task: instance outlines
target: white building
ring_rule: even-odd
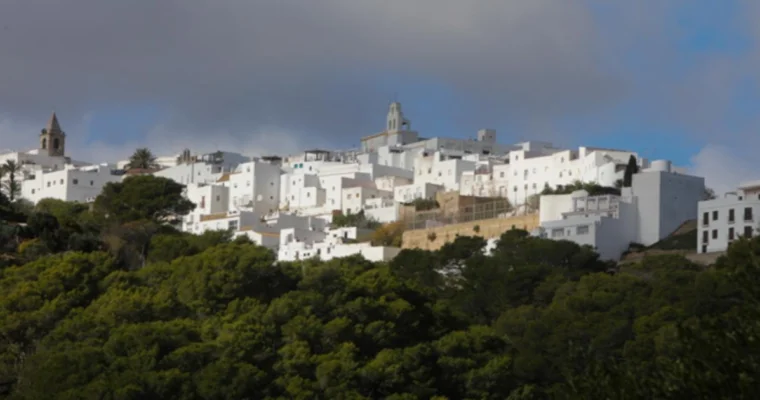
[[[236,153],[222,152],[221,151],[197,156],[189,156],[189,150],[185,150],[185,155],[176,165],[154,172],[153,175],[167,178],[184,185],[198,183],[212,183],[218,181],[224,173],[233,172],[241,163],[250,161],[250,158]]]
[[[673,173],[668,162],[653,162],[654,167],[634,175],[631,188],[623,188],[621,196],[613,195],[590,196],[584,191],[578,191],[571,194],[540,196],[540,235],[548,238],[560,240],[570,240],[582,245],[592,245],[603,259],[618,259],[631,243],[638,243],[647,246],[651,245],[665,238],[685,222],[694,218],[697,212],[698,203],[704,195],[704,178]]]
[[[357,156],[359,162],[410,168],[411,158],[424,151],[433,152],[443,150],[457,151],[462,156],[470,154],[481,155],[503,155],[515,147],[497,144],[495,130],[489,129],[483,129],[479,131],[474,139],[435,138],[427,139],[419,137],[418,132],[411,130],[411,121],[404,116],[400,103],[394,102],[390,104],[386,119],[385,129],[379,133],[361,138],[361,150],[364,154]]]
[[[581,147],[577,150],[560,149],[554,148],[551,144],[542,142],[526,142],[517,145],[520,149],[511,151],[502,164],[491,162],[485,168],[464,172],[461,180],[460,191],[463,195],[491,195],[506,196],[513,205],[525,204],[531,196],[540,194],[546,187],[554,188],[560,185],[565,186],[578,181],[597,184],[608,187],[615,187],[617,182],[623,178],[625,168],[631,155],[635,156],[641,170],[650,166],[646,159],[640,159],[635,152],[587,147]]]
[[[361,139],[361,150],[332,151],[315,149],[283,158],[273,156],[221,167],[216,154],[206,160],[192,159],[187,151],[177,159],[179,164],[155,173],[188,184],[188,195],[199,207],[185,219],[185,230],[199,233],[206,229],[228,229],[270,247],[277,247],[282,260],[301,259],[318,255],[322,258],[369,252],[381,252],[370,257],[383,259],[394,250],[377,250],[366,244],[345,242],[356,236],[337,238],[335,231],[325,231],[322,225],[330,222],[335,211],[353,215],[363,210],[367,217],[385,223],[397,220],[401,205],[420,198],[433,199],[439,191],[457,191],[464,195],[508,198],[513,205],[524,205],[531,195],[538,195],[546,188],[572,184],[579,181],[611,187],[621,180],[630,157],[635,156],[643,172],[635,176],[634,185],[619,196],[594,197],[584,193],[542,197],[541,202],[541,220],[544,231],[557,238],[574,238],[576,242],[594,245],[604,257],[615,258],[633,242],[651,244],[671,233],[683,220],[692,219],[704,189],[703,179],[677,174],[665,160],[650,164],[634,152],[587,147],[574,150],[557,148],[546,142],[532,141],[510,145],[496,144],[496,131],[481,129],[473,139],[421,138],[404,115],[400,104],[394,102],[389,107],[384,131]]]
[[[63,169],[55,170],[38,170],[34,173],[27,175],[21,183],[21,193],[22,197],[34,203],[45,198],[52,198],[65,201],[80,202],[92,202],[101,192],[106,183],[121,181],[122,175],[113,166],[106,164],[78,167],[67,165]]]
[[[281,179],[283,172],[279,164],[275,161],[258,160],[239,164],[233,173],[224,174],[215,182],[229,188],[229,210],[252,210],[262,214],[272,213],[278,210],[280,201]]]
[[[355,255],[361,255],[368,260],[377,262],[390,260],[399,253],[400,249],[395,247],[373,246],[368,242],[360,243],[351,243],[361,235],[367,233],[355,227],[348,227],[329,230],[324,232],[316,231],[299,230],[294,228],[282,230],[280,236],[280,245],[278,251],[278,261],[292,261],[308,259],[317,257],[322,260],[326,260]]]
[[[67,176],[77,174],[71,171],[55,175],[55,185],[53,185],[53,175],[43,179],[43,174],[91,165],[85,162],[71,160],[66,154],[66,134],[61,128],[56,114],[52,113],[44,129],[40,131],[38,148],[23,152],[15,151],[10,151],[0,154],[0,165],[4,165],[8,162],[14,162],[19,167],[19,171],[14,178],[20,182],[21,196],[30,201],[35,202],[44,197],[49,197],[61,199],[71,198],[77,201],[84,201],[84,194],[94,191],[85,189],[66,189]],[[93,177],[93,185],[99,189],[102,185],[97,187],[100,177]],[[103,176],[110,176],[105,167]],[[6,181],[11,178],[6,175],[2,179]],[[40,192],[45,192],[44,196],[40,197]],[[60,183],[60,179],[64,179],[64,183]],[[34,181],[23,184],[28,180]],[[99,171],[99,166],[94,168]],[[46,186],[50,182],[51,187]]]
[[[741,236],[750,237],[754,236],[760,227],[759,220],[755,216],[760,214],[760,181],[742,183],[735,192],[726,193],[724,197],[699,202],[698,209],[698,222],[697,253],[704,253],[725,251],[731,242]]]

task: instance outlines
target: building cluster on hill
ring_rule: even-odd
[[[760,203],[760,183],[748,184],[723,199],[706,200],[704,178],[688,175],[665,160],[646,161],[635,152],[591,147],[560,149],[547,142],[531,141],[509,145],[498,144],[495,130],[482,129],[472,139],[420,138],[396,101],[389,108],[384,131],[361,138],[359,149],[339,151],[312,149],[296,155],[251,157],[232,152],[193,154],[189,149],[175,156],[152,158],[149,165],[136,166],[127,161],[96,165],[72,160],[66,156],[66,137],[54,113],[40,135],[39,149],[0,154],[0,163],[11,161],[18,165],[19,195],[35,203],[45,197],[84,203],[93,201],[105,185],[135,174],[150,174],[171,179],[186,186],[186,195],[197,207],[183,218],[180,229],[198,234],[211,230],[228,230],[276,251],[280,259],[329,258],[360,254],[371,260],[387,260],[395,256],[402,247],[434,247],[461,234],[477,234],[492,240],[509,227],[527,229],[535,235],[590,245],[605,259],[618,259],[634,242],[646,246],[664,239],[685,222],[700,217],[697,252],[722,251],[738,235],[753,235],[755,209]],[[405,228],[402,241],[382,243],[370,239],[379,225],[400,222]]]

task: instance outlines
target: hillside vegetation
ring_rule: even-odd
[[[159,223],[187,212],[189,205],[161,178],[141,177],[110,186],[92,208],[49,200],[26,212],[9,204],[9,215],[25,216],[27,224],[2,223],[3,264],[0,274],[0,399],[303,399],[437,399],[754,399],[758,391],[759,323],[760,239],[736,241],[714,268],[704,269],[679,256],[650,257],[619,269],[600,261],[592,250],[569,242],[534,238],[519,230],[505,232],[491,256],[483,254],[483,238],[459,237],[436,252],[405,250],[389,264],[371,263],[359,257],[279,263],[271,251],[221,232],[196,236],[177,232]]]

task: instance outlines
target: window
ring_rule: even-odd
[[[719,214],[717,210],[716,210],[712,212],[712,219],[713,221],[717,221],[718,220],[718,216]]]
[[[228,229],[234,231],[236,231],[238,228],[238,220],[230,220],[228,223]]]
[[[703,253],[706,253],[707,251],[707,246],[705,245],[703,245],[701,249],[702,254]]]
[[[32,189],[31,192],[33,195],[35,193],[35,189]]]
[[[707,230],[704,230],[702,233],[702,241],[703,243],[707,243],[708,241],[708,236],[709,234]]]
[[[504,178],[505,174],[503,171],[501,172],[500,173],[500,178]]]
[[[728,217],[728,221],[729,223],[733,223],[735,220],[735,210],[733,209],[729,209]]]
[[[62,179],[60,179],[60,184],[64,184],[64,180]]]
[[[51,186],[51,182],[47,182],[47,187],[50,187]]]
[[[270,181],[270,186],[273,186],[274,184],[275,183]]]
[[[220,195],[217,195],[216,197],[216,201],[219,202],[220,200]]]
[[[712,239],[717,239],[718,237],[718,231],[719,230],[715,229],[713,230],[712,231]]]
[[[734,239],[735,233],[734,228],[732,227],[730,227],[728,231],[728,239],[729,241]]]
[[[556,229],[552,229],[552,237],[554,238],[563,237],[564,235],[564,229],[562,228],[558,228]]]
[[[589,233],[589,226],[587,225],[576,226],[576,234],[579,235],[584,235]]]
[[[90,186],[94,186],[94,181],[91,180],[90,182]]]
[[[703,215],[703,225],[708,225],[709,223],[709,214],[708,212],[704,212]]]
[[[60,146],[60,143],[58,138],[54,138],[53,141],[53,148],[54,150],[58,150]]]
[[[745,226],[744,229],[744,236],[748,238],[751,238],[753,233],[753,228],[750,226]]]
[[[747,221],[752,221],[753,219],[753,209],[750,207],[746,207],[744,210],[744,220]]]
[[[73,185],[77,185],[78,183],[78,179],[73,179],[72,182]]]

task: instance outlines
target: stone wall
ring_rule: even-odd
[[[425,229],[408,230],[403,233],[402,242],[402,248],[406,249],[411,248],[417,248],[425,250],[437,250],[446,243],[454,240],[457,235],[462,236],[480,236],[487,239],[501,236],[501,234],[510,229],[522,229],[530,231],[539,226],[539,218],[538,214],[530,214],[505,218],[495,218],[448,225]],[[475,231],[475,226],[478,226],[478,232]],[[433,241],[430,237],[434,237]]]

